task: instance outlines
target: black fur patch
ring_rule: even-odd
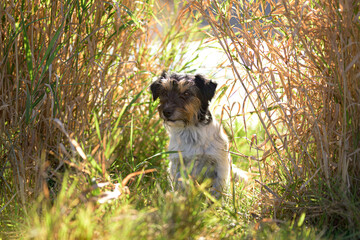
[[[159,97],[162,86],[161,83],[161,79],[159,79],[155,81],[150,85],[150,89],[152,93],[153,99],[154,101]]]
[[[195,80],[194,78],[195,84],[199,90],[199,98],[201,102],[201,107],[198,118],[199,118],[199,122],[201,122],[205,124],[209,124],[212,120],[212,116],[209,110],[208,109],[210,100],[214,97],[215,92],[217,85],[218,84],[210,80],[205,79],[203,76],[198,74],[199,75],[195,75]]]
[[[195,76],[195,80],[194,80],[196,85],[199,89],[203,98],[204,98],[204,101],[209,102],[214,96],[217,85],[218,84],[210,80],[205,79],[202,75],[198,74],[196,75]]]

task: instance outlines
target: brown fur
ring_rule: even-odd
[[[195,123],[196,121],[197,114],[201,105],[201,103],[199,99],[194,97],[190,104],[186,104],[184,107],[185,110],[184,113],[189,123]]]
[[[159,79],[153,82],[150,87],[154,100],[160,98],[159,112],[164,124],[170,135],[169,151],[176,152],[169,155],[169,168],[170,178],[176,189],[183,186],[182,175],[188,171],[190,178],[201,182],[204,179],[209,179],[211,183],[211,191],[214,196],[220,197],[229,179],[230,165],[231,161],[227,152],[228,146],[227,138],[220,124],[212,119],[212,115],[208,108],[210,100],[214,97],[217,84],[210,80],[205,79],[202,75],[197,75],[193,76],[189,75],[172,74],[170,75],[164,72]],[[181,166],[181,158],[184,164]]]
[[[192,124],[196,124],[197,120],[197,115],[201,106],[201,102],[199,98],[196,97],[198,91],[194,83],[183,80],[177,81],[170,79],[171,80],[162,82],[162,90],[159,96],[160,100],[159,111],[163,119],[164,118],[163,113],[164,108],[170,108],[174,111],[174,115],[180,116],[175,120],[182,120],[188,123]]]

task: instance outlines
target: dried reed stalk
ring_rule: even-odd
[[[191,1],[188,10],[200,12],[212,28],[212,35],[219,41],[231,64],[234,76],[233,86],[239,81],[246,94],[244,103],[251,104],[266,132],[266,137],[263,148],[265,157],[261,164],[265,183],[273,183],[272,188],[281,198],[272,200],[274,217],[306,211],[310,220],[324,214],[332,222],[341,222],[350,226],[360,226],[359,211],[353,211],[358,202],[350,199],[359,199],[359,189],[360,127],[359,123],[360,103],[360,21],[358,12],[360,3],[356,1],[256,1],[250,2],[238,0],[220,1],[205,1]],[[276,153],[268,156],[269,151]]]
[[[168,46],[189,39],[196,26],[190,26],[190,18],[179,21],[180,17],[175,11],[171,16],[164,14],[155,18],[155,9],[167,9],[168,5],[150,1],[145,2],[128,0],[117,2],[95,1],[5,1],[0,11],[0,135],[1,146],[0,157],[1,180],[5,183],[0,186],[2,199],[12,200],[11,196],[16,195],[24,205],[44,191],[55,197],[65,168],[81,174],[107,178],[107,167],[117,165],[111,169],[120,175],[142,170],[144,159],[157,151],[162,138],[153,139],[155,130],[161,138],[160,126],[152,117],[155,108],[143,94],[152,78],[175,61],[180,65],[182,60],[176,60],[170,56],[183,54],[184,46],[176,49]],[[165,30],[160,30],[168,25],[172,27]],[[149,46],[160,47],[154,50]],[[142,104],[135,103],[141,99]],[[134,143],[136,135],[138,143]],[[144,127],[150,125],[154,128]]]

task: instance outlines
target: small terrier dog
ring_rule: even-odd
[[[153,82],[150,87],[154,100],[160,98],[160,104],[158,108],[160,116],[164,121],[164,125],[170,136],[170,142],[167,150],[177,152],[169,155],[170,161],[169,170],[171,182],[175,184],[175,188],[183,188],[183,183],[182,176],[189,175],[194,180],[201,182],[205,179],[210,179],[212,196],[219,198],[230,178],[230,168],[231,160],[228,151],[228,140],[220,124],[212,118],[212,114],[209,110],[209,102],[214,96],[217,85],[215,82],[206,79],[201,75],[198,74],[194,76],[190,75],[170,74],[163,72],[159,79]],[[235,178],[244,177],[239,174],[239,169],[234,169]]]

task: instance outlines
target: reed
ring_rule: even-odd
[[[189,1],[185,2],[157,1],[25,1],[4,1],[0,6],[0,188],[0,238],[50,239],[135,239],[240,238],[299,239],[320,237],[319,228],[356,238],[359,234],[359,121],[357,117],[359,113],[359,4],[355,1],[238,1]],[[166,134],[157,115],[157,103],[152,101],[147,89],[152,79],[163,70],[193,72],[191,65],[195,60],[184,57],[193,39],[202,40],[205,35],[219,42],[228,57],[234,77],[227,82],[220,95],[225,98],[244,92],[236,110],[234,105],[224,106],[222,117],[227,120],[233,156],[249,157],[249,168],[260,172],[253,185],[234,184],[230,195],[208,205],[210,197],[202,185],[191,185],[185,197],[171,191],[166,175]],[[104,204],[97,202],[105,192],[115,189],[121,193],[117,200]],[[259,120],[261,131],[256,132],[248,126],[255,114]],[[238,139],[245,134],[252,150],[244,153],[245,145]],[[107,188],[94,189],[94,182],[107,182]]]
[[[92,178],[99,180],[108,180],[112,177],[122,179],[130,173],[151,167],[163,169],[160,157],[148,158],[166,146],[165,134],[159,120],[153,117],[156,113],[156,107],[145,93],[153,77],[165,69],[186,70],[187,66],[182,57],[188,47],[183,43],[192,38],[197,31],[197,24],[192,24],[190,17],[181,16],[167,4],[153,1],[67,1],[6,1],[1,3],[0,18],[0,120],[0,156],[1,182],[0,186],[1,212],[10,216],[28,212],[28,206],[41,195],[53,201],[60,190],[64,172],[69,171],[78,176],[83,183],[90,183]]]
[[[235,80],[227,84],[234,88],[239,83],[247,96],[241,96],[243,107],[240,113],[231,114],[230,119],[235,119],[241,115],[245,125],[250,112],[245,112],[245,105],[250,105],[254,110],[266,134],[264,141],[257,143],[262,152],[258,160],[262,177],[260,183],[263,188],[262,194],[265,205],[264,212],[270,213],[276,220],[306,213],[306,221],[322,225],[342,227],[350,231],[360,227],[359,210],[359,146],[359,106],[360,38],[359,1],[252,1],[230,0],[228,1],[193,1],[188,11],[199,11],[212,28],[210,35],[220,43],[230,62]]]

